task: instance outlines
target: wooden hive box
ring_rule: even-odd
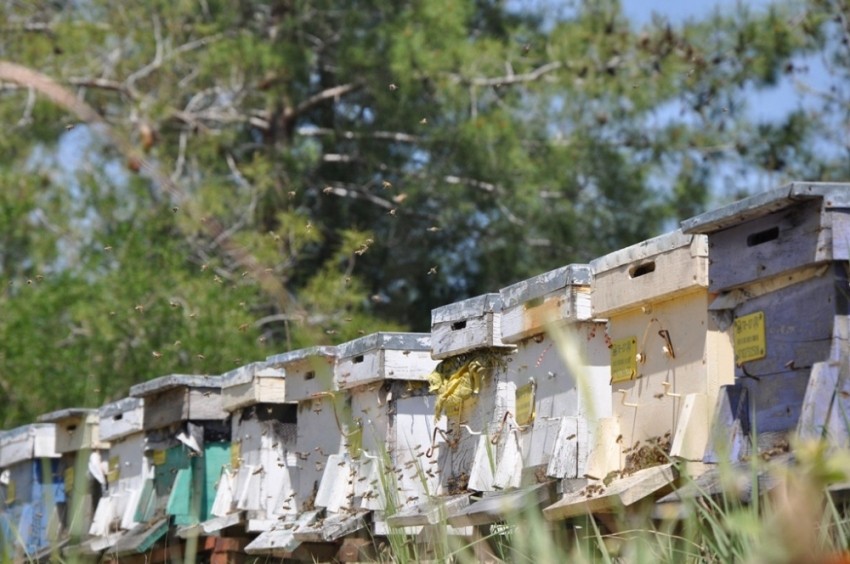
[[[168,375],[135,385],[130,390],[130,396],[145,398],[143,427],[146,431],[163,428],[186,421],[221,420],[227,418],[228,414],[222,407],[220,378],[215,377],[188,375]]]
[[[144,399],[143,427],[145,434],[145,451],[153,476],[147,477],[137,504],[134,518],[139,524],[120,538],[110,549],[119,556],[147,551],[164,536],[169,536],[167,543],[178,542],[174,535],[197,535],[200,531],[200,523],[210,518],[212,505],[215,498],[215,486],[226,463],[230,461],[230,427],[229,414],[221,407],[221,377],[182,375],[168,375],[134,386],[130,390],[131,396]],[[168,523],[175,525],[177,530],[169,530]]]
[[[53,423],[56,427],[56,451],[61,454],[70,453],[82,450],[94,450],[107,448],[108,444],[99,437],[99,422],[98,411],[94,409],[71,408],[60,410],[39,416],[37,420],[43,423]]]
[[[385,516],[426,497],[436,484],[436,474],[426,475],[430,470],[424,456],[428,448],[434,426],[434,399],[425,380],[437,363],[432,359],[430,337],[423,333],[376,333],[338,345],[339,358],[336,370],[337,385],[343,394],[344,407],[340,413],[342,426],[346,430],[348,446],[330,457],[317,498],[317,506],[325,507],[329,515],[345,511],[353,511],[350,518],[339,518],[333,522],[334,532],[324,528],[322,535],[323,540],[334,540],[351,532],[356,525],[364,523],[365,512],[374,510],[372,534],[387,535]],[[295,535],[307,541],[311,533],[302,528]]]
[[[431,329],[432,355],[433,359],[442,359],[469,351],[482,346],[502,347],[501,316],[502,303],[499,294],[492,293],[479,296],[432,310]]]
[[[437,325],[458,327],[454,332],[447,332],[437,356],[442,358],[428,378],[429,391],[434,397],[435,405],[426,454],[426,468],[437,477],[430,496],[438,496],[403,510],[387,521],[394,526],[435,525],[435,516],[440,515],[444,518],[465,508],[473,491],[490,491],[496,489],[493,479],[499,446],[491,444],[491,440],[499,431],[499,426],[504,415],[513,408],[511,390],[504,369],[507,357],[513,346],[503,344],[495,336],[501,325],[502,306],[496,293],[468,299],[432,310],[432,321]],[[456,531],[462,535],[469,531]]]
[[[144,407],[142,398],[127,397],[104,405],[98,411],[101,439],[109,442],[109,449],[105,455],[107,491],[98,503],[88,532],[93,537],[81,546],[81,553],[96,554],[114,545],[124,533],[138,524],[135,518],[137,505],[150,469],[148,459],[145,455],[145,436],[143,428]]]
[[[593,316],[609,319],[611,397],[613,418],[600,420],[586,468],[592,483],[582,490],[565,495],[560,501],[545,509],[543,514],[550,519],[570,517],[588,511],[610,511],[652,494],[670,483],[671,470],[664,462],[669,455],[689,461],[701,461],[708,437],[713,406],[721,386],[732,381],[732,350],[730,337],[718,327],[708,312],[708,246],[706,237],[675,231],[612,253],[591,262],[593,274],[591,301]]]
[[[207,534],[238,525],[249,532],[260,532],[272,529],[281,515],[296,514],[297,504],[282,502],[294,494],[297,475],[295,456],[297,441],[297,403],[285,403],[284,369],[270,366],[265,362],[257,362],[225,374],[222,378],[223,395],[230,398],[224,404],[232,412],[231,423],[232,434],[231,459],[219,481],[212,513],[215,517],[204,523],[202,527]]]
[[[311,523],[320,513],[315,508],[317,494],[329,456],[339,451],[347,442],[344,436],[345,429],[338,420],[336,413],[342,406],[335,387],[334,372],[338,355],[336,346],[318,346],[275,355],[267,359],[268,365],[285,372],[287,401],[297,402],[295,449],[283,451],[283,462],[289,469],[289,488],[281,487],[275,505],[279,520],[245,547],[248,554],[272,555],[279,554],[281,546],[286,545],[295,550],[300,543],[291,536],[296,522]]]
[[[0,499],[4,504],[0,519],[0,557],[22,561],[37,557],[46,557],[57,540],[60,524],[59,505],[65,503],[65,492],[59,466],[59,455],[55,450],[55,426],[48,424],[31,424],[0,433]]]
[[[59,469],[62,474],[66,498],[66,502],[60,506],[61,524],[62,528],[59,536],[70,541],[64,550],[73,552],[87,533],[96,507],[106,487],[106,476],[102,468],[102,453],[109,444],[99,439],[99,419],[97,409],[68,408],[38,416],[39,423],[53,424],[56,428],[56,451],[61,454]]]
[[[480,525],[509,518],[511,513],[525,510],[529,503],[550,504],[555,489],[544,484],[562,479],[573,481],[583,480],[588,453],[593,443],[597,419],[611,416],[609,352],[604,322],[592,318],[590,299],[591,272],[589,265],[569,265],[501,289],[502,309],[502,342],[516,347],[505,366],[505,377],[514,408],[505,414],[497,442],[499,455],[492,480],[499,492],[486,496],[451,518],[449,522],[459,525]],[[557,339],[563,339],[565,350],[558,348]]]
[[[264,362],[256,362],[238,368],[223,375],[222,380],[222,408],[231,412],[243,407],[260,403],[269,404],[286,403],[286,380],[283,371],[269,366]]]
[[[848,334],[848,273],[846,260],[850,259],[850,184],[794,183],[763,193],[682,222],[683,229],[689,233],[707,234],[710,247],[709,290],[718,296],[709,306],[715,319],[733,335],[735,384],[725,388],[716,406],[716,430],[705,459],[715,463],[723,450],[733,459],[745,458],[754,451],[787,452],[789,435],[795,432],[807,437],[826,437],[836,446],[850,446],[850,437],[844,416],[848,411],[850,391],[846,345]],[[758,432],[758,445],[749,444],[752,431]]]

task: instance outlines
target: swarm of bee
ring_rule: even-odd
[[[484,350],[463,354],[441,361],[428,377],[429,391],[438,395],[435,407],[435,418],[439,418],[444,413],[448,414],[457,412],[465,400],[479,393],[482,379],[487,371],[497,366],[504,367],[505,361],[501,352]]]
[[[622,472],[622,476],[628,476],[640,470],[663,464],[669,462],[669,456],[671,444],[671,433],[668,431],[662,436],[655,437],[648,439],[643,445],[639,440],[631,447],[622,452],[626,455],[625,466]]]

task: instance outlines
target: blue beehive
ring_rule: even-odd
[[[59,470],[59,456],[55,449],[55,429],[54,425],[34,424],[17,428],[0,434],[0,500],[2,507],[0,514],[0,557],[37,559],[45,556],[58,546],[57,541],[59,530],[59,504],[64,504],[66,499],[62,476]]]

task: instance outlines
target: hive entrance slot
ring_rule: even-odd
[[[630,269],[629,274],[631,278],[635,278],[640,277],[655,271],[656,263],[654,261],[635,266]]]
[[[467,323],[464,319],[463,321],[458,321],[451,324],[451,329],[455,331],[460,330],[466,328]]]
[[[777,239],[779,234],[779,227],[771,227],[773,228],[751,234],[747,238],[746,242],[748,247],[757,246],[773,240]]]

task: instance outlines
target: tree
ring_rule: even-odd
[[[775,170],[780,153],[786,171],[838,170],[801,159],[815,126],[799,116],[780,126],[748,123],[741,104],[749,90],[772,86],[795,54],[822,51],[817,15],[795,20],[791,9],[724,15],[676,27],[659,18],[644,29],[633,29],[615,1],[583,3],[565,17],[524,12],[492,0],[358,1],[344,4],[322,0],[218,0],[120,3],[96,0],[69,5],[46,1],[9,5],[2,11],[0,115],[4,124],[0,170],[8,190],[0,198],[0,274],[6,286],[0,301],[0,385],[13,400],[0,408],[0,421],[22,421],[57,405],[102,403],[136,381],[171,371],[217,373],[275,351],[354,338],[363,332],[404,327],[427,331],[430,309],[571,262],[581,262],[656,234],[706,205],[719,170],[729,162]],[[682,118],[664,119],[675,105],[687,108]],[[827,14],[825,4],[813,1],[811,10]]]

